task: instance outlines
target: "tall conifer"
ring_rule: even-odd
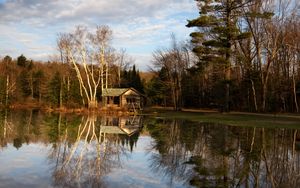
[[[210,63],[216,63],[224,68],[225,97],[224,111],[229,111],[230,95],[231,68],[232,62],[234,42],[250,37],[250,33],[238,27],[238,21],[240,24],[242,19],[246,14],[243,8],[251,5],[252,0],[196,0],[200,11],[200,15],[198,18],[188,21],[187,27],[196,27],[198,30],[190,34],[194,46],[193,51],[198,57],[199,61],[199,65]]]

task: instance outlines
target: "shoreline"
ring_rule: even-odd
[[[92,109],[89,109],[85,107],[72,108],[62,107],[63,108],[34,104],[13,104],[8,107],[0,106],[1,111],[6,108],[12,110],[28,110],[35,109],[40,110],[47,113],[58,113],[73,114],[71,113],[80,114],[86,114],[93,113],[97,114],[114,115],[145,115],[168,114],[182,114],[205,115],[221,115],[225,116],[238,115],[259,116],[264,117],[275,117],[300,118],[300,113],[282,112],[267,112],[263,113],[257,112],[235,111],[225,112],[220,112],[216,109],[201,108],[197,109],[193,108],[183,108],[179,111],[175,111],[172,107],[166,107],[152,106],[146,107],[138,113],[134,112],[130,112],[125,109],[118,108],[100,107]]]

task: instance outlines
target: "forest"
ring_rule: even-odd
[[[16,60],[12,60],[12,58],[8,56],[4,57],[0,64],[1,75],[0,80],[0,105],[3,107],[31,107],[54,108],[75,108],[88,107],[86,98],[84,96],[73,67],[68,64],[59,62],[36,62],[32,60],[28,60],[24,55],[20,55]],[[116,87],[134,87],[143,93],[143,86],[139,75],[139,71],[133,65],[127,69],[123,69],[121,78],[117,77],[118,68],[113,64],[110,68],[112,75],[109,79],[109,83]],[[96,98],[100,98],[99,94]]]
[[[300,88],[300,16],[299,7],[295,1],[255,0],[234,0],[228,1],[206,0],[196,0],[199,10],[199,17],[187,21],[186,27],[194,29],[188,41],[178,41],[175,35],[171,34],[171,45],[159,48],[153,52],[148,72],[151,77],[144,78],[139,70],[135,67],[133,58],[128,55],[125,50],[115,50],[111,45],[113,31],[107,26],[98,26],[95,33],[91,33],[88,28],[77,26],[72,33],[59,33],[57,39],[58,58],[47,62],[39,62],[28,59],[23,55],[13,60],[8,54],[0,60],[0,103],[1,107],[34,106],[56,108],[98,108],[101,101],[101,94],[104,88],[117,88],[132,87],[144,94],[147,106],[155,106],[172,107],[175,111],[184,108],[213,108],[222,111],[275,112],[299,112]]]

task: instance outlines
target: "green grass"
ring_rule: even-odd
[[[224,124],[233,126],[254,127],[280,128],[295,128],[300,129],[300,116],[296,114],[265,114],[251,113],[233,112],[229,113],[207,112],[177,112],[168,110],[158,109],[151,109],[147,114],[155,117],[159,117],[169,119],[181,119],[200,122],[204,122]]]

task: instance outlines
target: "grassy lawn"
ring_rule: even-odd
[[[177,112],[169,110],[152,108],[148,110],[146,114],[155,117],[174,119],[182,119],[201,122],[205,122],[225,124],[235,126],[263,127],[272,128],[295,128],[300,129],[300,114],[270,114],[248,113],[239,112],[221,113],[213,111],[200,111],[202,110],[197,111],[193,110],[193,111],[186,110],[186,111]]]

